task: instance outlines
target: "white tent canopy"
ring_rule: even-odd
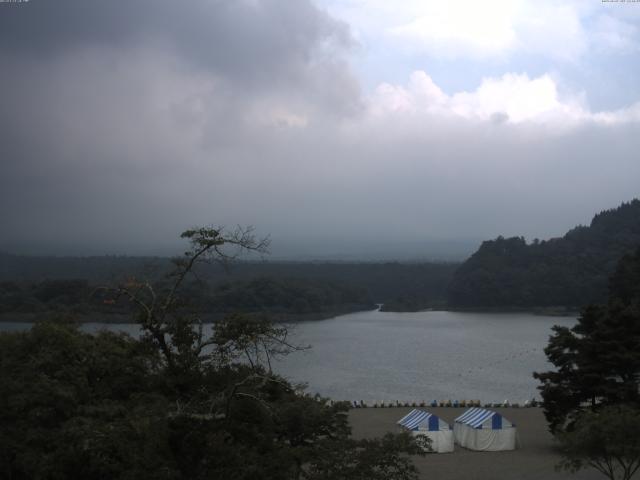
[[[408,414],[402,418],[397,422],[400,426],[412,432],[414,436],[422,435],[428,437],[431,441],[431,451],[441,453],[452,452],[454,449],[453,432],[449,424],[438,417],[426,411],[414,409]]]
[[[455,419],[454,428],[455,441],[461,446],[472,450],[491,451],[514,450],[517,445],[517,432],[514,424],[509,421],[497,412],[480,408],[471,408]]]

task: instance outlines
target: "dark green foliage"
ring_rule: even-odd
[[[578,416],[586,409],[597,409],[604,405],[623,404],[640,406],[639,384],[640,380],[640,298],[637,294],[640,277],[640,249],[633,255],[628,255],[622,258],[611,280],[609,300],[606,305],[592,305],[584,309],[574,328],[554,327],[554,332],[545,351],[550,362],[557,368],[553,371],[533,374],[543,383],[540,388],[544,403],[545,414],[553,432],[570,429]]]
[[[259,251],[262,245],[244,229],[228,234],[222,230],[198,229],[184,233],[192,248],[175,263],[175,269],[161,286],[133,279],[109,291],[135,304],[143,336],[139,339],[111,333],[85,334],[69,323],[39,323],[26,333],[0,333],[0,479],[242,479],[287,480],[331,478],[366,478],[372,480],[416,479],[416,470],[408,455],[423,454],[409,437],[392,435],[380,440],[352,440],[346,416],[348,405],[308,395],[271,371],[271,359],[299,349],[288,342],[286,328],[271,324],[266,318],[231,315],[206,328],[192,312],[185,316],[181,289],[196,263],[210,256],[216,259],[227,256],[216,248],[230,246]]]
[[[208,265],[198,266],[198,280],[186,283],[182,289],[191,307],[208,314],[218,314],[239,311],[257,313],[271,313],[292,316],[318,313],[337,314],[374,308],[374,303],[384,303],[387,311],[413,311],[430,307],[439,307],[444,304],[446,287],[455,268],[454,264],[334,264],[238,263],[226,274],[210,269]],[[83,315],[91,313],[111,313],[126,314],[131,312],[131,304],[123,298],[112,304],[113,295],[96,289],[86,281],[62,278],[37,282],[17,281],[0,283],[0,313],[74,312]],[[91,258],[86,260],[88,267],[98,260]],[[150,278],[158,279],[159,271],[154,271]]]
[[[610,280],[609,287],[611,295],[614,300],[624,305],[629,305],[640,300],[640,268],[638,260],[638,253],[635,255],[625,255],[618,263],[616,269]]]
[[[636,199],[615,209],[602,212],[594,217],[589,227],[578,227],[570,231],[563,237],[529,244],[521,237],[506,238],[500,237],[492,241],[487,241],[457,270],[449,287],[449,304],[458,307],[535,307],[558,306],[581,307],[589,303],[606,301],[607,279],[614,271],[617,262],[622,256],[635,250],[640,244],[640,200]]]
[[[147,343],[111,333],[83,334],[70,324],[40,323],[27,333],[0,334],[0,422],[0,478],[15,479],[59,478],[123,478],[140,479],[171,478],[180,479],[213,478],[256,479],[331,478],[404,479],[415,478],[415,470],[407,454],[422,454],[409,438],[392,436],[379,440],[357,441],[349,438],[345,404],[330,404],[324,399],[301,394],[285,381],[256,365],[252,367],[231,362],[223,355],[211,355],[208,360],[181,370],[168,370],[157,350]],[[216,339],[216,348],[245,350],[248,337],[260,337],[271,332],[270,327],[249,322],[239,329],[233,329],[231,321]],[[251,333],[251,324],[258,327]]]
[[[135,471],[132,460],[123,458],[134,454],[128,449],[140,447],[138,440],[147,435],[151,441],[157,434],[146,429],[136,431],[141,424],[152,430],[165,428],[157,423],[162,417],[149,418],[158,407],[166,411],[161,397],[154,394],[159,357],[144,345],[125,336],[102,332],[95,336],[80,333],[72,324],[37,324],[27,333],[0,333],[0,455],[4,478],[61,478],[113,477],[126,466]],[[155,459],[140,455],[135,461],[146,463],[139,468],[152,468]],[[163,452],[156,451],[153,456],[161,456]]]
[[[636,407],[620,405],[605,407],[596,412],[586,411],[579,416],[572,430],[558,435],[561,446],[563,457],[560,467],[572,472],[576,472],[588,466],[595,468],[612,480],[629,480],[640,466],[640,410]]]
[[[388,434],[380,439],[357,441],[349,439],[345,441],[325,440],[319,445],[321,454],[312,459],[309,469],[302,478],[309,480],[367,480],[379,478],[384,479],[410,479],[415,478],[415,469],[408,459],[398,452],[408,453],[419,455],[423,454],[420,447],[409,434],[405,433],[401,435]]]
[[[185,285],[183,290],[189,301],[182,306],[210,314],[235,312],[256,313],[299,314],[330,312],[347,312],[374,308],[374,304],[365,290],[322,280],[258,278],[249,281],[237,282],[226,282],[212,288],[203,282],[193,281]],[[35,284],[19,284],[11,282],[3,282],[7,286],[0,285],[0,313],[74,312],[84,314],[91,312],[128,314],[135,307],[123,297],[116,300],[112,294],[88,286],[85,280],[49,280]]]
[[[207,300],[207,311],[230,311],[284,313],[293,313],[300,314],[352,308],[357,309],[373,308],[373,302],[364,289],[351,287],[325,281],[287,278],[280,279],[268,278],[263,277],[244,282],[225,283],[215,289],[211,298]]]
[[[143,275],[147,276],[166,271],[170,264],[170,258],[154,257],[137,257],[106,255],[102,256],[76,257],[61,257],[16,255],[0,252],[0,281],[16,281],[36,283],[46,280],[62,280],[85,279],[91,284],[108,282],[132,275],[138,276]]]
[[[197,266],[198,277],[214,289],[220,285],[231,283],[235,287],[264,279],[280,284],[300,281],[309,285],[318,285],[322,288],[338,288],[362,292],[375,303],[389,303],[402,296],[426,306],[440,306],[446,301],[446,290],[454,272],[459,265],[455,263],[389,263],[271,262],[260,262],[236,262],[228,272],[206,264]],[[167,258],[139,257],[64,257],[60,258],[16,256],[0,253],[0,280],[19,282],[22,287],[40,283],[42,279],[59,280],[86,279],[92,285],[124,279],[130,276],[149,278],[159,278],[172,267]]]
[[[0,313],[13,312],[25,313],[50,311],[54,312],[86,309],[90,294],[90,288],[86,280],[74,279],[67,280],[48,280],[36,283],[0,282]]]
[[[58,302],[64,304],[75,304],[79,303],[88,297],[88,282],[85,280],[48,280],[37,285],[33,294],[39,301],[45,303]]]

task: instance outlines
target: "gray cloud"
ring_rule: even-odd
[[[398,244],[414,239],[524,234],[530,237],[557,235],[599,210],[636,196],[640,167],[634,156],[640,146],[637,122],[606,126],[589,120],[560,133],[535,124],[512,125],[508,114],[495,114],[485,121],[434,114],[374,115],[345,59],[351,44],[349,29],[306,1],[151,1],[103,2],[61,0],[54,2],[32,0],[25,4],[0,4],[0,64],[3,86],[0,92],[0,141],[3,146],[0,181],[0,247],[11,251],[100,253],[104,252],[155,253],[173,249],[179,231],[194,224],[250,224],[284,242],[321,240],[337,252],[340,242]]]
[[[185,3],[168,0],[32,0],[28,5],[2,5],[0,12],[0,48],[21,55],[27,54],[40,58],[90,46],[108,46],[125,49],[138,44],[156,44],[162,49],[174,51],[181,59],[208,70],[212,70],[241,82],[283,81],[290,75],[297,75],[300,65],[309,63],[320,48],[339,49],[350,44],[351,40],[347,27],[316,8],[307,1],[277,0],[191,0]]]

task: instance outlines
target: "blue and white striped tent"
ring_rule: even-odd
[[[435,415],[423,410],[414,409],[398,421],[397,424],[406,429],[411,431],[413,435],[423,435],[428,437],[431,441],[431,451],[439,453],[450,452],[454,450],[453,433],[450,425]]]
[[[515,425],[503,417],[500,413],[476,407],[468,410],[454,420],[454,431],[455,441],[462,446],[474,450],[493,451],[508,450],[512,450],[516,448],[517,440],[517,434]]]

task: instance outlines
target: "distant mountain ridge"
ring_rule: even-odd
[[[606,301],[608,286],[608,277],[614,272],[617,261],[624,255],[632,252],[640,246],[640,200],[635,199],[612,209],[603,211],[595,215],[589,226],[579,226],[566,233],[563,237],[527,244],[523,237],[502,238],[483,242],[477,251],[456,270],[448,289],[448,302],[451,307],[472,308],[529,307],[548,307],[553,306],[580,307],[589,303]]]

